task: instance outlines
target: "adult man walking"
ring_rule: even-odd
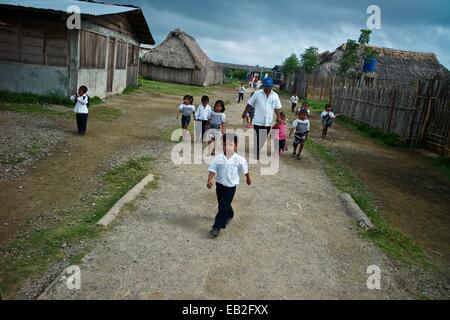
[[[250,108],[254,107],[255,113],[253,122],[254,128],[254,133],[255,155],[256,159],[260,161],[260,152],[262,147],[265,143],[271,129],[273,121],[273,113],[275,112],[277,116],[277,120],[279,119],[282,106],[278,94],[273,91],[273,82],[272,78],[268,77],[264,79],[263,85],[263,89],[255,92],[249,101],[242,116],[244,120]]]

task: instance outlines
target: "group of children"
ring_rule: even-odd
[[[205,95],[201,99],[201,104],[196,108],[194,104],[194,98],[187,94],[183,99],[183,103],[179,105],[176,118],[179,119],[179,115],[182,114],[181,123],[181,127],[183,130],[183,139],[186,139],[187,130],[191,121],[192,116],[197,123],[201,126],[201,136],[199,131],[196,138],[196,142],[200,142],[207,140],[209,145],[225,132],[225,124],[226,120],[225,111],[225,104],[223,100],[216,100],[213,110],[209,104],[209,97]],[[210,148],[210,153],[214,155],[214,150]],[[209,134],[206,136],[206,131]]]
[[[183,103],[177,109],[177,120],[182,114],[181,123],[182,129],[187,130],[193,116],[196,122],[201,122],[201,137],[197,137],[197,141],[207,140],[209,145],[220,137],[223,141],[223,152],[216,156],[208,168],[208,176],[207,187],[211,190],[215,177],[216,193],[218,204],[218,211],[210,233],[214,237],[218,237],[221,230],[225,229],[234,216],[234,212],[231,204],[233,200],[239,180],[240,175],[245,175],[247,184],[251,184],[247,161],[237,153],[238,137],[233,134],[225,134],[225,103],[221,100],[217,100],[212,109],[209,103],[209,96],[202,96],[201,103],[196,109],[193,96],[186,95],[183,99]],[[310,120],[311,116],[308,102],[303,102],[301,107],[297,108],[299,97],[295,94],[291,97],[292,111],[297,117],[290,127],[288,136],[293,138],[293,156],[300,160],[303,149],[311,128]],[[286,114],[282,111],[273,128],[273,139],[278,140],[279,145],[278,156],[288,150],[286,139]],[[338,115],[334,114],[331,105],[327,104],[321,115],[322,123],[322,138],[326,137],[328,129],[332,126],[334,120]],[[245,88],[244,83],[241,83],[238,93],[238,103],[244,100]],[[255,110],[248,111],[246,128],[251,128]],[[214,150],[210,150],[210,154],[215,155]],[[209,131],[207,138],[204,134]]]

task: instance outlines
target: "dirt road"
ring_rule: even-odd
[[[123,214],[103,239],[81,263],[81,290],[68,290],[64,281],[56,281],[42,298],[47,299],[205,299],[348,299],[415,298],[398,280],[398,274],[388,258],[374,245],[359,237],[356,226],[345,214],[338,200],[336,192],[318,163],[307,152],[300,162],[286,155],[281,161],[279,174],[272,176],[261,176],[258,166],[252,166],[253,186],[240,185],[234,203],[236,216],[229,228],[213,241],[208,234],[216,209],[215,191],[206,189],[207,165],[174,165],[169,156],[174,144],[163,143],[157,164],[160,180],[159,188],[146,193],[146,199],[139,202],[135,210]],[[382,271],[381,290],[369,290],[366,285],[367,278],[366,269],[372,265],[378,265]],[[243,105],[233,104],[227,107],[227,121],[238,127],[242,126],[241,114]],[[129,109],[144,107],[147,93],[142,93]],[[161,123],[161,115],[165,113],[147,115],[151,126]],[[220,92],[223,100],[236,101],[232,91]],[[141,137],[145,147],[161,141]],[[168,99],[160,103],[171,110],[176,102]]]

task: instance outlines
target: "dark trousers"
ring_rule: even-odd
[[[226,187],[219,183],[216,183],[216,192],[218,203],[218,213],[215,218],[215,222],[213,226],[214,228],[225,229],[227,224],[227,220],[234,218],[234,212],[231,204],[233,200],[236,191],[236,187]]]
[[[244,93],[239,93],[238,102],[239,103],[244,100]]]
[[[292,107],[292,112],[294,112],[297,105],[296,103],[292,103],[291,109]]]
[[[255,137],[254,141],[255,147],[255,155],[258,161],[260,158],[260,152],[262,147],[265,143],[268,136],[270,132],[271,128],[270,126],[262,126],[254,125],[254,133]]]
[[[76,115],[76,119],[78,132],[79,134],[83,134],[85,133],[87,128],[88,114],[77,113]]]

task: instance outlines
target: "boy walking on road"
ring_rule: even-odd
[[[208,169],[209,174],[208,177],[207,187],[212,190],[214,177],[216,176],[216,192],[218,203],[218,210],[213,227],[210,233],[213,237],[218,237],[221,229],[225,229],[227,225],[234,217],[234,212],[231,205],[236,191],[236,187],[240,181],[239,176],[242,174],[246,176],[246,183],[251,186],[251,181],[247,161],[242,157],[236,153],[238,141],[238,137],[233,134],[223,134],[223,153],[215,157]]]

